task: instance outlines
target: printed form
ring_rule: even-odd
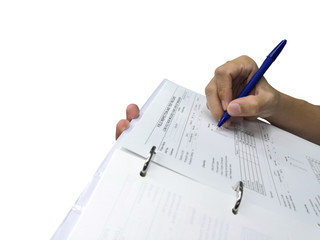
[[[243,181],[245,188],[243,201],[250,201],[260,206],[289,214],[289,216],[303,218],[313,224],[318,224],[320,220],[320,147],[266,123],[259,121],[245,121],[237,124],[233,124],[228,128],[217,128],[218,123],[207,109],[205,96],[194,92],[169,81],[165,80],[161,88],[151,101],[142,118],[133,123],[134,127],[129,130],[123,144],[125,148],[146,158],[152,146],[156,146],[156,156],[154,160],[157,164],[201,183],[212,187],[228,194],[234,194],[231,188],[238,180]]]

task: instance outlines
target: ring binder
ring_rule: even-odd
[[[155,153],[156,148],[157,147],[153,146],[150,151],[150,154],[147,160],[144,164],[143,168],[140,172],[140,176],[143,177],[145,177],[150,163]]]
[[[237,198],[234,208],[232,209],[232,213],[235,215],[239,214],[238,213],[238,209],[239,209],[243,194],[244,185],[242,181],[239,181],[233,188],[237,193]]]

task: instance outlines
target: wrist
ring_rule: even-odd
[[[284,110],[285,109],[286,95],[276,90],[275,89],[273,100],[274,98],[273,106],[271,110],[270,109],[270,114],[268,117],[264,118],[271,123],[277,125],[278,122],[281,121]]]

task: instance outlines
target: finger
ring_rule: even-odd
[[[126,117],[129,122],[133,119],[138,117],[140,112],[139,107],[135,104],[131,104],[127,106],[126,113]]]
[[[245,82],[247,77],[249,73],[246,73],[249,71],[245,71],[246,67],[247,64],[248,66],[248,57],[244,56],[242,56],[230,61],[229,61],[217,68],[215,72],[216,83],[218,91],[217,92],[221,100],[223,105],[227,106],[231,101],[233,96],[233,88],[238,86],[232,86],[234,82],[236,85],[240,82]]]
[[[207,101],[207,107],[215,118],[218,119],[220,119],[224,112],[223,106],[221,105],[221,101],[217,93],[217,87],[216,89],[215,79],[213,78],[209,83],[206,88],[205,90]]]
[[[119,121],[116,126],[116,137],[115,135],[116,141],[125,129],[126,130],[129,127],[130,123],[127,119],[123,119]]]
[[[209,109],[212,113],[216,119],[220,119],[223,114],[227,109],[228,104],[232,101],[233,93],[232,85],[234,77],[235,78],[242,72],[239,69],[239,62],[241,62],[239,58],[228,62],[222,65],[215,70],[215,75],[211,81],[210,81],[205,90],[207,98],[207,105]],[[230,122],[225,124],[225,126],[230,125]]]
[[[245,117],[257,117],[262,114],[261,113],[263,110],[264,105],[259,99],[259,97],[253,95],[249,95],[249,96],[241,98],[239,98],[233,101],[228,105],[228,109],[227,110],[230,115],[240,117],[238,116]]]
[[[220,98],[223,104],[224,101],[227,106],[233,98],[237,97],[240,92],[246,84],[252,77],[258,68],[256,64],[250,57],[246,56],[241,56],[228,62],[216,69],[216,80],[219,98]]]
[[[232,99],[232,76],[230,71],[234,71],[231,68],[233,64],[231,62],[227,62],[227,63],[219,67],[215,70],[215,74],[214,79],[216,86],[216,93],[220,102],[220,104],[225,112],[229,103]]]

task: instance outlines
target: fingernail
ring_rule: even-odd
[[[228,107],[228,111],[230,115],[240,115],[241,113],[241,109],[239,104],[237,103],[230,103]]]
[[[227,108],[226,103],[223,99],[221,102],[224,112],[225,110],[226,112]]]

